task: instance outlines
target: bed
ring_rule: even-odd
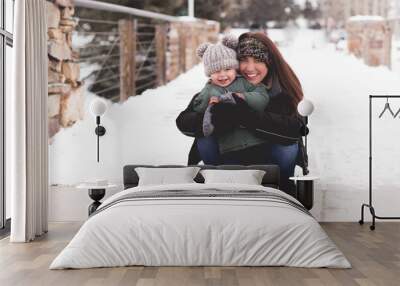
[[[228,183],[205,183],[202,175],[198,173],[193,183],[163,184],[148,186],[140,186],[136,167],[159,168],[180,168],[184,166],[158,166],[126,165],[124,169],[124,190],[105,200],[96,212],[83,225],[71,241],[50,265],[50,269],[113,267],[134,265],[155,266],[276,266],[350,268],[350,263],[309,212],[295,199],[279,190],[279,167],[271,165],[239,166],[198,166],[203,170],[219,169],[230,170],[264,170],[260,185]]]

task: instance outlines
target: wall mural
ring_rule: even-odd
[[[175,126],[178,115],[187,108],[195,94],[203,90],[213,74],[222,69],[238,68],[240,74],[252,69],[243,67],[244,60],[239,58],[241,66],[231,65],[208,70],[212,65],[203,53],[202,59],[195,50],[203,43],[221,43],[224,34],[231,34],[237,39],[249,28],[230,28],[222,22],[179,17],[179,21],[158,20],[134,17],[102,11],[97,14],[88,8],[75,7],[68,1],[48,2],[48,15],[49,91],[49,109],[50,183],[54,186],[72,186],[87,180],[105,179],[122,187],[122,167],[127,164],[187,164],[194,137],[186,136]],[[315,208],[311,212],[321,220],[352,220],[359,216],[359,203],[367,197],[368,171],[368,94],[400,94],[400,40],[392,34],[391,24],[382,17],[358,16],[351,18],[339,29],[331,24],[325,29],[307,26],[305,19],[289,21],[282,27],[271,22],[264,30],[299,80],[304,98],[313,103],[314,109],[308,120],[309,133],[307,137],[308,169],[311,175],[318,176]],[[375,137],[375,182],[380,191],[376,193],[378,207],[400,195],[393,193],[400,170],[396,168],[389,168],[391,162],[400,152],[394,143],[398,141],[397,120],[385,115],[374,122]],[[247,55],[270,64],[276,55],[273,51],[263,55],[255,50],[252,40],[245,42],[239,41],[237,48]],[[95,99],[103,100],[105,109],[99,120],[106,131],[97,144],[96,125],[96,112],[91,105]],[[265,78],[268,88],[279,83],[281,89],[292,82],[279,79],[279,71],[269,73]],[[302,175],[304,170],[298,156],[293,156],[297,164],[293,174]],[[270,98],[270,109],[282,110],[281,104]],[[373,112],[379,116],[385,104],[375,103]],[[384,204],[388,214],[395,212],[397,205]],[[219,48],[209,46],[209,54],[220,52]],[[247,73],[247,79],[264,71],[255,68],[256,74]],[[198,156],[206,158],[202,151],[197,140]],[[270,97],[280,93],[275,90],[268,90]],[[261,31],[262,27],[252,25],[251,30]],[[400,100],[391,102],[397,111]],[[295,155],[303,148],[295,144]],[[270,154],[278,154],[271,146]],[[292,144],[277,140],[285,146]],[[244,88],[239,94],[250,92]],[[282,154],[286,156],[289,151],[285,149]],[[295,107],[302,98],[297,98]],[[267,142],[272,146],[275,142]],[[207,144],[207,152],[211,150]]]

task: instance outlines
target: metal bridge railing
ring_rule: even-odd
[[[75,0],[76,11],[78,15],[75,19],[77,23],[74,34],[79,39],[85,39],[84,44],[76,43],[79,56],[77,60],[81,66],[90,67],[96,67],[79,79],[87,84],[88,90],[98,95],[114,101],[124,101],[130,96],[140,94],[145,90],[161,85],[174,78],[198,62],[194,52],[197,44],[204,40],[208,40],[206,28],[203,33],[198,32],[201,25],[205,26],[210,21],[205,21],[201,24],[196,24],[196,31],[187,30],[188,21],[184,23],[177,17],[146,11],[98,1],[86,0]],[[92,9],[103,11],[98,18],[80,17],[79,9]],[[190,47],[185,41],[190,40]]]

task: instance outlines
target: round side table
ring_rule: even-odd
[[[310,210],[313,206],[314,198],[314,181],[320,178],[313,176],[296,176],[294,177],[290,177],[289,179],[294,181],[296,185],[296,199],[302,203],[306,209]]]
[[[88,208],[88,213],[89,217],[93,212],[95,212],[97,209],[101,204],[100,200],[105,196],[106,190],[108,188],[116,187],[117,185],[112,184],[104,185],[95,185],[85,184],[84,183],[77,185],[78,190],[79,189],[88,189],[88,194],[90,198],[94,201]]]

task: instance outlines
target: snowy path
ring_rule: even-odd
[[[301,80],[306,97],[314,102],[316,109],[309,119],[310,132],[309,141],[310,171],[321,178],[316,185],[316,198],[315,207],[312,212],[319,220],[359,220],[360,203],[367,200],[368,188],[368,95],[373,93],[386,94],[400,94],[400,80],[399,75],[383,67],[369,68],[360,61],[342,52],[335,52],[332,46],[325,44],[320,33],[308,30],[295,33],[296,41],[280,49]],[[201,66],[197,66],[168,84],[155,90],[148,90],[141,96],[131,98],[123,104],[111,104],[102,122],[107,129],[107,135],[101,139],[101,164],[96,163],[96,141],[94,133],[95,121],[89,114],[71,128],[59,132],[50,148],[50,183],[72,184],[95,177],[104,178],[118,182],[122,182],[122,167],[126,164],[185,164],[192,139],[182,135],[175,127],[175,118],[186,106],[193,95],[202,88],[206,80]],[[394,158],[400,158],[399,140],[400,136],[400,119],[377,118],[386,101],[377,101],[375,105],[374,132],[374,166],[380,166],[374,168],[376,206],[380,215],[399,215],[400,191],[400,171]],[[400,107],[400,103],[393,100],[392,105],[396,112]],[[93,96],[88,94],[86,102]]]
[[[316,37],[310,32],[301,34],[294,45],[284,52],[287,59],[299,76],[303,86],[306,96],[315,103],[316,109],[309,119],[309,124],[312,131],[309,140],[310,171],[320,175],[321,179],[316,185],[317,193],[316,208],[312,211],[322,220],[358,220],[361,202],[368,202],[368,100],[369,94],[400,94],[400,78],[398,74],[390,71],[385,67],[373,68],[367,67],[359,60],[342,52],[336,52],[327,44],[314,50],[310,49],[311,41]],[[400,168],[396,168],[393,158],[400,158],[400,149],[397,143],[400,138],[400,119],[385,117],[379,120],[378,115],[383,108],[385,100],[376,100],[373,111],[374,117],[373,123],[374,145],[373,153],[374,163],[374,200],[379,215],[400,215],[398,207],[400,199]],[[397,111],[400,106],[400,101],[392,100],[392,107]]]

